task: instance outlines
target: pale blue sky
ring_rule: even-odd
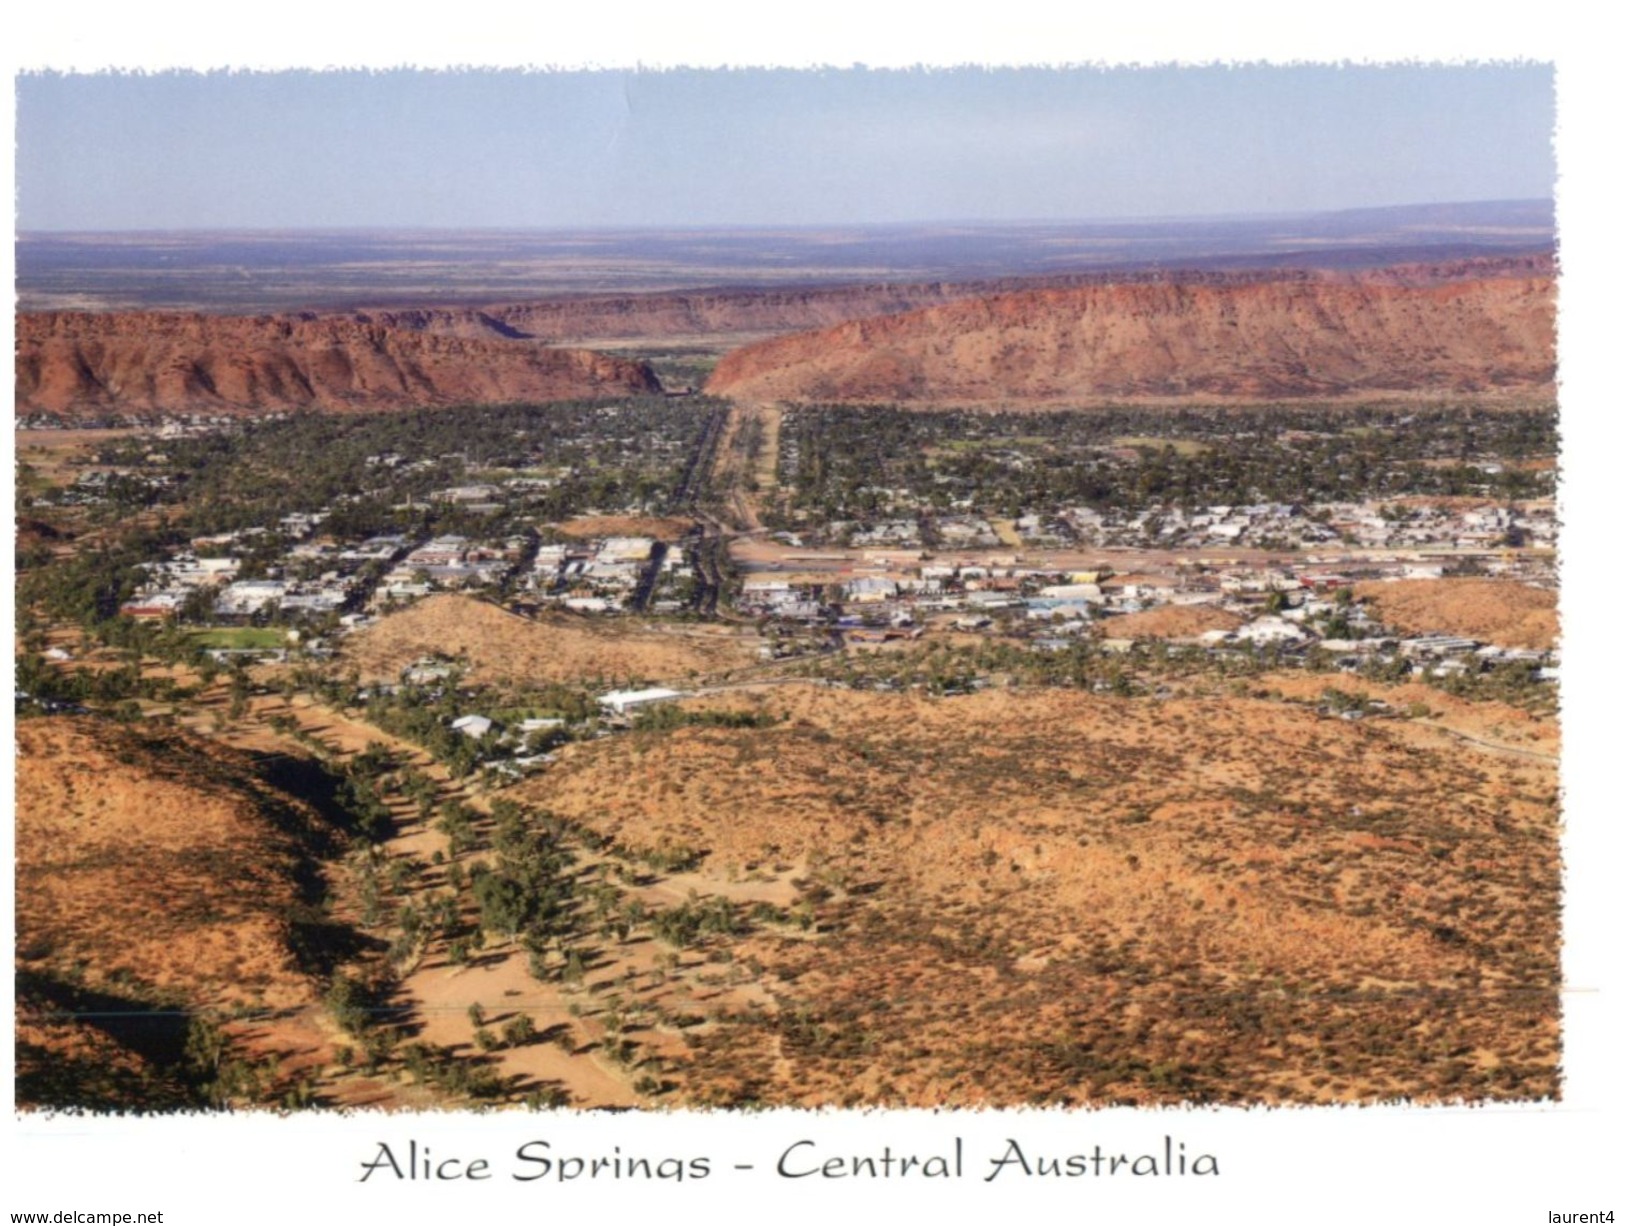
[[[25,75],[16,79],[18,224],[22,230],[344,227],[542,227],[837,224],[956,220],[1078,219],[1285,212],[1422,202],[1542,197],[1553,194],[1553,73],[1548,65],[1348,66],[887,71],[456,72]]]

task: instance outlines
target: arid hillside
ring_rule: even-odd
[[[1101,623],[1102,634],[1110,638],[1178,639],[1195,637],[1210,631],[1233,631],[1243,624],[1244,619],[1237,613],[1210,605],[1169,605],[1108,619]]]
[[[278,412],[302,409],[355,410],[470,403],[505,403],[613,396],[660,391],[658,381],[645,365],[589,351],[551,348],[528,341],[441,335],[337,317],[291,316],[227,317],[201,315],[52,313],[17,317],[15,412],[20,415],[42,412],[66,415]]]
[[[123,726],[101,718],[55,716],[21,721],[17,729],[16,839],[17,851],[18,1098],[23,1105],[173,1105],[188,1100],[177,1070],[197,1052],[182,1053],[190,1016],[228,1016],[235,1010],[291,1011],[312,1003],[329,924],[311,904],[321,859],[338,847],[335,831],[313,809],[278,786],[248,756],[181,732]]]
[[[1245,400],[1331,398],[1355,394],[1551,392],[1555,369],[1555,304],[1551,277],[1532,275],[1411,284],[1404,278],[1296,279],[1243,283],[1148,283],[1034,291],[992,296],[765,341],[727,354],[706,384],[712,394],[759,401],[1006,403],[1145,399]]]
[[[768,727],[695,726],[573,746],[547,777],[521,785],[532,800],[625,846],[694,848],[712,880],[733,882],[799,863],[800,899],[818,915],[812,939],[744,938],[732,958],[762,968],[771,1004],[695,1038],[683,1081],[689,1101],[802,1105],[891,1102],[962,1105],[1202,1100],[1327,1102],[1401,1097],[1531,1097],[1555,1092],[1558,887],[1556,777],[1549,761],[1468,746],[1446,729],[1401,719],[1357,723],[1314,714],[1324,678],[1298,699],[1261,686],[1243,696],[1191,694],[1155,704],[1069,691],[996,691],[944,700],[790,687],[705,701],[711,708],[757,710]]]
[[[312,847],[332,834],[308,807],[265,782],[243,756],[180,732],[154,732],[86,718],[53,717],[21,721],[17,733],[18,954],[21,965],[40,971],[76,966],[83,986],[137,985],[211,1004],[285,1005],[306,1000],[309,986],[293,952],[293,924]]]
[[[688,674],[743,665],[755,658],[729,633],[698,627],[680,629],[622,622],[607,624],[560,615],[535,622],[466,596],[434,595],[348,639],[344,656],[359,668],[363,679],[395,681],[405,666],[431,654],[461,660],[467,665],[469,679],[474,682],[515,681],[555,682],[598,679],[613,685],[631,681],[680,680]]]
[[[1500,646],[1548,650],[1556,644],[1558,632],[1557,593],[1515,582],[1474,579],[1422,580],[1362,583],[1356,586],[1356,595],[1371,603],[1382,623],[1409,634],[1441,633],[1467,636]]]

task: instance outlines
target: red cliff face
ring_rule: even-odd
[[[1381,392],[1549,389],[1552,364],[1552,274],[1549,256],[1396,266],[1351,273],[1311,269],[1093,274],[1054,278],[585,296],[476,308],[449,307],[250,317],[152,313],[37,313],[17,317],[15,411],[70,416],[375,408],[607,396],[660,390],[646,366],[596,353],[548,347],[553,341],[787,335],[737,351],[719,364],[708,390],[755,399],[1045,402],[1054,400],[1297,397]]]
[[[1555,307],[1552,277],[1538,274],[1455,279],[1412,276],[1102,285],[996,295],[769,340],[734,351],[719,362],[705,390],[714,394],[754,400],[985,403],[1123,400],[1328,398],[1354,394],[1551,392],[1555,373]]]
[[[556,349],[525,341],[468,337],[399,329],[345,317],[284,316],[222,317],[188,314],[85,314],[64,312],[17,316],[15,409],[19,415],[40,412],[60,415],[273,412],[303,409],[344,410],[452,404],[539,401],[658,392],[660,385],[645,365],[582,350]]]
[[[1114,274],[1092,273],[1035,277],[988,278],[959,282],[884,283],[770,288],[747,288],[577,296],[488,306],[484,308],[434,307],[358,312],[356,318],[393,327],[472,337],[521,337],[554,342],[737,336],[752,337],[830,327],[843,322],[919,310],[956,301],[1041,289],[1080,289],[1099,286],[1174,282],[1183,285],[1239,285],[1266,282],[1356,281],[1417,286],[1488,277],[1551,275],[1551,258],[1533,255],[1397,265],[1354,272],[1310,268],[1165,272],[1156,270]]]

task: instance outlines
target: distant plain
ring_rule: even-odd
[[[1497,201],[1244,218],[862,226],[557,230],[22,232],[16,242],[18,310],[187,310],[244,313],[434,304],[471,305],[566,295],[669,291],[726,285],[735,288],[1080,275],[1147,269],[1338,268],[1550,252],[1555,232],[1551,201]]]

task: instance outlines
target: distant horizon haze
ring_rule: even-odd
[[[412,225],[358,222],[340,225],[115,227],[99,229],[70,229],[48,226],[16,229],[18,239],[40,237],[59,238],[81,235],[124,235],[439,234],[507,234],[511,233],[610,234],[677,232],[800,232],[824,230],[917,230],[950,227],[987,228],[1010,227],[1178,225],[1191,223],[1272,222],[1407,210],[1481,208],[1496,206],[1539,206],[1555,215],[1555,196],[1402,201],[1334,209],[1276,210],[1075,216],[989,218],[985,217],[927,217],[906,221],[809,221],[789,223],[638,223],[490,225],[462,225],[446,223]]]
[[[1023,220],[1289,216],[1406,202],[1540,199],[1554,189],[1555,70],[1549,63],[1419,64],[1410,63],[901,70],[320,71],[294,72],[23,73],[16,80],[17,225],[25,232],[450,228],[467,229],[734,227],[919,224],[938,219]]]

